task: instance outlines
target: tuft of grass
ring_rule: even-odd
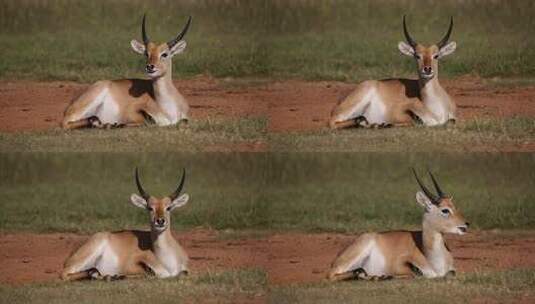
[[[87,282],[32,284],[14,287],[15,286],[0,285],[0,302],[5,303],[105,303],[145,303],[149,302],[168,303],[214,303],[229,303],[261,301],[265,296],[267,280],[265,271],[255,269],[239,269],[230,271],[208,273],[178,278],[166,279],[144,279],[107,282],[85,281]]]
[[[535,229],[535,189],[531,183],[535,178],[535,158],[533,154],[443,153],[246,153],[231,154],[217,153],[15,153],[0,155],[0,191],[3,197],[0,207],[0,231],[67,232],[88,233],[105,230],[148,228],[146,212],[129,204],[130,194],[137,192],[133,178],[133,169],[139,166],[145,189],[155,196],[168,195],[176,187],[182,167],[187,168],[187,177],[184,191],[192,197],[187,205],[172,214],[172,227],[179,230],[202,226],[227,231],[220,237],[237,238],[240,231],[277,230],[358,232],[365,230],[412,229],[420,227],[422,212],[414,197],[418,187],[409,168],[414,167],[425,177],[425,168],[429,166],[439,180],[445,192],[454,197],[454,202],[475,229]]]
[[[338,131],[333,131],[326,129],[310,132],[276,133],[271,133],[268,140],[272,151],[283,151],[287,152],[298,151],[308,152],[312,151],[319,152],[340,151],[373,152],[464,152],[485,151],[494,152],[498,151],[522,150],[523,145],[535,144],[535,119],[530,117],[512,117],[510,118],[475,118],[460,122],[456,126],[442,127],[420,127],[380,129],[350,129]]]
[[[267,119],[263,117],[239,118],[231,119],[209,118],[194,120],[186,126],[159,127],[155,126],[106,130],[99,129],[66,131],[59,129],[37,132],[0,133],[0,152],[68,152],[72,151],[89,152],[125,152],[132,151],[154,152],[177,151],[234,150],[241,150],[233,146],[264,143],[267,123]]]
[[[461,125],[461,130],[471,132],[476,132],[482,136],[489,135],[488,137],[495,137],[499,140],[502,138],[511,140],[520,139],[531,139],[535,138],[535,119],[528,117],[516,117],[504,119],[488,118],[475,118],[468,121]]]
[[[269,295],[271,303],[386,303],[454,303],[489,302],[493,303],[516,302],[532,302],[535,298],[535,291],[532,287],[535,283],[535,270],[513,270],[498,272],[461,274],[451,279],[434,279],[396,280],[380,282],[357,281],[336,283],[325,282],[316,284],[280,286],[270,288]]]

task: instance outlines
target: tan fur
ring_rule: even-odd
[[[436,45],[426,47],[418,44],[414,51],[421,58],[416,60],[418,69],[419,79],[415,80],[409,79],[398,79],[370,80],[360,83],[354,91],[333,108],[329,122],[330,129],[336,129],[357,126],[358,122],[355,118],[362,117],[368,118],[364,108],[369,107],[364,105],[370,103],[378,103],[386,109],[376,124],[399,126],[414,125],[414,115],[423,121],[424,125],[435,125],[442,124],[455,119],[456,106],[453,100],[441,86],[438,80],[438,60],[432,57],[439,51]],[[448,117],[441,117],[434,112],[436,105],[430,106],[432,102],[441,104]],[[430,79],[421,76],[421,72],[424,67],[431,67],[435,75]]]
[[[159,256],[175,258],[178,263],[182,263],[183,272],[187,272],[188,256],[172,235],[170,228],[170,212],[165,209],[171,205],[170,198],[157,199],[152,196],[147,204],[154,210],[150,212],[151,231],[143,231],[131,230],[115,232],[101,232],[92,236],[66,260],[61,276],[62,280],[77,280],[89,278],[106,279],[113,277],[131,277],[147,275],[149,271],[160,277],[180,275],[171,273],[166,269],[165,262]],[[102,254],[102,246],[107,246],[117,258],[117,271],[112,275],[102,276],[96,265],[99,259],[105,259],[110,257]],[[168,223],[163,232],[155,229],[154,224],[157,219],[163,219]]]
[[[99,81],[90,86],[88,90],[72,101],[70,105],[66,108],[61,126],[65,129],[72,129],[88,127],[125,126],[139,126],[147,123],[146,117],[150,117],[157,125],[164,125],[175,124],[188,119],[189,106],[184,98],[175,87],[172,81],[172,68],[171,51],[166,43],[158,44],[151,42],[145,46],[146,52],[147,65],[153,65],[159,73],[153,75],[149,74],[150,79],[128,79]],[[112,108],[118,108],[118,113],[98,113],[99,109],[103,107],[102,103],[106,103]],[[160,56],[164,53],[168,54],[166,58]],[[101,97],[102,101],[96,100]]]
[[[443,276],[454,270],[453,259],[446,246],[442,233],[451,232],[454,227],[467,225],[463,216],[455,207],[450,198],[443,198],[438,206],[436,212],[440,212],[441,208],[447,207],[451,209],[453,213],[449,218],[444,218],[431,212],[425,215],[422,223],[423,231],[392,231],[377,233],[366,233],[361,235],[351,244],[340,252],[332,264],[327,277],[333,281],[357,278],[356,269],[361,268],[354,266],[356,262],[372,258],[370,248],[376,248],[385,260],[383,269],[386,276],[395,277],[410,277],[414,275],[411,265],[419,269],[427,277]],[[445,265],[445,273],[433,265],[442,263]]]

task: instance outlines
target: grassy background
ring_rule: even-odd
[[[140,166],[145,188],[155,195],[165,195],[175,188],[181,167],[189,169],[185,191],[191,195],[191,202],[172,216],[174,229],[187,229],[200,226],[222,229],[326,231],[354,232],[365,230],[419,228],[422,212],[415,202],[414,195],[418,188],[408,168],[414,165],[421,173],[427,165],[435,172],[446,192],[454,195],[454,200],[475,229],[535,229],[535,189],[532,182],[535,178],[535,156],[530,154],[396,154],[360,153],[278,154],[268,153],[246,154],[200,153],[195,154],[159,153],[137,154],[83,153],[1,154],[0,159],[0,192],[4,195],[0,207],[0,231],[69,231],[85,233],[108,229],[143,228],[148,227],[146,212],[129,205],[129,195],[136,191],[133,179],[133,167]]]
[[[187,15],[194,15],[193,27],[187,37],[188,47],[186,53],[175,59],[175,77],[187,77],[199,74],[209,74],[219,77],[253,76],[257,77],[353,80],[414,74],[414,63],[408,58],[402,57],[397,49],[397,42],[402,40],[401,16],[407,13],[411,31],[416,39],[424,43],[438,42],[446,30],[449,16],[456,17],[452,39],[458,42],[458,52],[447,59],[440,72],[448,77],[471,73],[487,77],[535,77],[535,41],[531,31],[535,26],[535,2],[522,0],[484,1],[436,0],[414,1],[373,0],[357,1],[342,0],[330,1],[311,0],[297,1],[242,0],[156,1],[53,0],[49,1],[27,0],[5,0],[0,3],[0,38],[3,42],[0,51],[0,79],[19,79],[92,81],[97,79],[142,76],[143,59],[130,50],[129,41],[140,36],[140,22],[143,12],[148,12],[148,31],[154,40],[167,41],[180,30]]]

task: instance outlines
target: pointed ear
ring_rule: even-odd
[[[189,196],[188,194],[184,194],[180,196],[173,201],[172,202],[170,206],[170,211],[171,211],[176,208],[186,205],[189,200]]]
[[[133,193],[130,198],[132,204],[140,208],[147,209],[147,201],[143,198],[137,194]]]
[[[187,45],[186,41],[184,41],[182,40],[175,44],[170,50],[171,57],[177,54],[182,53],[185,49]]]
[[[416,200],[420,205],[424,207],[426,212],[428,212],[433,208],[435,207],[431,200],[421,191],[418,191],[416,194]]]
[[[445,46],[443,47],[439,50],[439,58],[452,54],[456,49],[456,42],[452,42],[454,41],[450,42]]]
[[[412,47],[403,41],[398,43],[398,48],[402,54],[413,57],[414,55],[414,51],[413,47]]]
[[[135,40],[131,40],[131,46],[134,51],[139,54],[143,55],[145,54],[146,48],[144,44],[134,39]]]

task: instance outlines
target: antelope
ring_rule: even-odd
[[[444,234],[449,233],[462,235],[467,232],[469,224],[453,203],[452,198],[444,194],[431,172],[429,174],[436,190],[437,196],[426,188],[413,169],[414,175],[422,191],[416,192],[416,200],[425,210],[422,222],[422,231],[389,231],[377,233],[366,233],[361,235],[351,244],[340,253],[332,264],[327,276],[331,281],[354,279],[378,280],[383,279],[410,277],[416,275],[422,275],[427,278],[443,277],[449,274],[455,275],[454,260],[444,239]]]
[[[151,42],[146,32],[144,14],[142,22],[142,35],[143,43],[136,40],[131,40],[131,46],[134,51],[147,57],[145,71],[149,79],[127,79],[98,81],[92,85],[82,94],[71,102],[65,111],[62,125],[62,129],[72,129],[88,127],[105,128],[130,126],[140,126],[148,122],[161,126],[173,125],[188,120],[189,106],[185,99],[178,91],[172,81],[172,57],[184,51],[186,47],[186,43],[183,39],[191,24],[191,16],[189,17],[185,26],[175,39],[160,44]]]
[[[374,127],[407,126],[422,122],[425,126],[434,126],[456,121],[456,104],[440,84],[438,80],[438,60],[454,52],[456,48],[456,42],[448,42],[453,28],[453,17],[451,17],[448,31],[438,43],[427,47],[416,42],[410,35],[406,25],[405,15],[403,21],[404,34],[407,42],[399,42],[398,48],[401,53],[414,58],[417,66],[418,79],[389,79],[364,81],[332,110],[329,125],[331,129],[345,128],[355,126]]]
[[[180,195],[185,181],[185,170],[183,170],[182,177],[178,187],[171,195],[163,198],[157,198],[148,194],[143,188],[136,167],[135,174],[135,180],[139,194],[132,194],[130,199],[132,204],[148,211],[150,220],[150,231],[127,230],[112,232],[103,232],[97,233],[92,236],[66,260],[61,276],[63,280],[98,279],[104,279],[108,280],[142,276],[152,274],[159,278],[175,277],[188,272],[188,257],[186,253],[172,235],[170,227],[170,214],[172,210],[184,206],[189,200],[188,194]]]

